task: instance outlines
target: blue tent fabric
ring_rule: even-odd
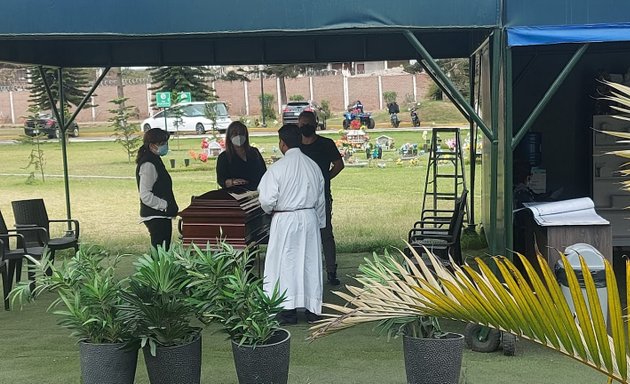
[[[498,0],[477,0],[473,2],[458,0],[398,0],[387,2],[376,0],[349,1],[329,0],[319,0],[315,2],[288,0],[234,0],[226,1],[188,0],[184,2],[157,0],[110,0],[88,1],[66,0],[1,0],[0,13],[7,16],[0,25],[0,37],[13,35],[72,36],[76,35],[111,36],[160,36],[193,34],[200,35],[286,31],[316,31],[375,28],[431,28],[493,26],[499,24]]]
[[[630,41],[630,23],[617,23],[615,24],[568,25],[544,26],[533,26],[513,27],[507,28],[508,42],[508,46],[512,47],[561,44],[572,43],[616,42],[625,41]]]
[[[364,0],[357,2],[334,0],[319,0],[313,3],[290,0],[231,0],[227,1],[189,0],[184,2],[157,0],[110,0],[88,1],[66,0],[1,0],[0,13],[6,16],[0,26],[0,61],[66,67],[208,65],[236,65],[390,60],[414,59],[418,55],[401,33],[411,29],[435,58],[468,57],[500,22],[499,0],[395,0],[388,3],[380,0]]]

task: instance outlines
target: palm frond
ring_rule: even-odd
[[[311,328],[310,340],[316,339],[358,324],[398,319],[409,316],[432,316],[488,326],[512,333],[558,351],[599,371],[617,382],[628,383],[629,348],[625,338],[623,315],[612,265],[605,260],[608,298],[605,304],[609,307],[611,335],[607,334],[607,327],[595,284],[584,261],[580,258],[584,280],[581,286],[577,276],[564,254],[560,254],[566,273],[570,292],[575,308],[575,313],[571,311],[553,272],[544,257],[538,253],[536,269],[524,256],[517,254],[523,265],[523,273],[506,257],[493,257],[492,262],[496,265],[497,274],[480,258],[475,259],[476,266],[470,265],[444,267],[434,256],[429,254],[430,265],[414,252],[414,259],[406,258],[402,262],[389,255],[377,257],[362,266],[362,274],[357,280],[362,287],[347,286],[349,293],[333,292],[348,303],[344,305],[323,304],[327,308],[336,312]],[[627,272],[630,281],[630,263]]]

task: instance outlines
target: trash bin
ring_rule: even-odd
[[[588,303],[587,295],[584,282],[581,266],[578,255],[582,256],[591,273],[597,292],[604,319],[607,324],[607,294],[604,257],[596,248],[589,244],[581,243],[577,243],[566,248],[564,252],[570,264],[575,272],[583,294],[584,300]],[[566,272],[561,260],[555,266],[556,277],[558,281],[572,313],[575,313],[575,307],[571,296]]]

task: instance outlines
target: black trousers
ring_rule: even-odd
[[[144,222],[149,232],[151,240],[151,244],[155,249],[159,245],[163,247],[166,251],[170,248],[172,233],[172,220],[165,218],[155,218]]]
[[[325,261],[326,271],[331,273],[336,272],[337,267],[336,258],[336,244],[333,232],[332,221],[332,199],[326,198],[326,227],[320,229],[324,256]]]

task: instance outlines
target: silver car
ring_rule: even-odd
[[[283,109],[282,114],[283,124],[297,124],[299,115],[303,111],[311,111],[315,113],[317,124],[317,128],[321,130],[326,130],[326,119],[325,114],[323,110],[319,105],[312,101],[292,101],[287,103]]]

